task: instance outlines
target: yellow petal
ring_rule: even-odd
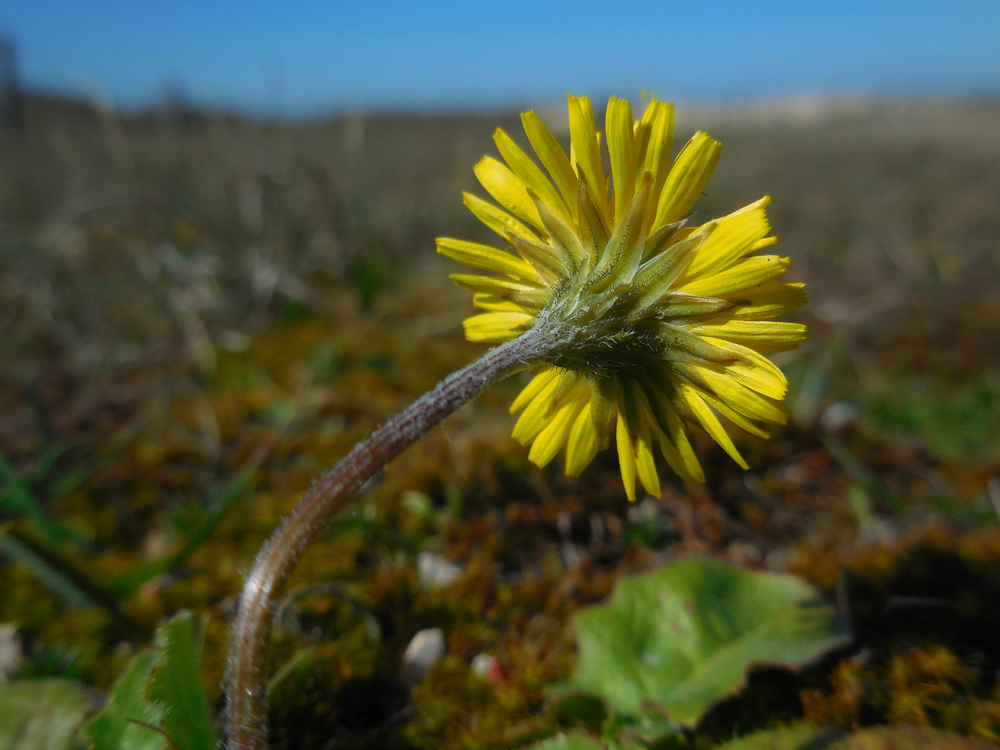
[[[598,435],[599,442],[603,442],[610,431],[616,412],[614,403],[610,394],[602,392],[601,388],[592,385],[590,399],[592,420]]]
[[[659,102],[655,99],[650,102],[641,122],[648,127],[648,134],[642,148],[637,152],[638,166],[636,173],[636,186],[644,173],[649,171],[655,178],[650,196],[651,210],[657,206],[661,191],[667,177],[669,161],[674,131],[674,109],[672,104]]]
[[[470,341],[478,343],[499,343],[511,340],[532,327],[535,317],[529,314],[514,312],[491,312],[469,317],[463,323],[466,337]]]
[[[547,179],[541,170],[521,148],[502,130],[502,129],[497,128],[494,135],[494,140],[501,155],[512,171],[524,184],[548,205],[550,209],[566,222],[571,224],[572,220],[568,206],[551,182]]]
[[[563,371],[561,369],[553,367],[546,367],[536,374],[526,387],[521,391],[509,408],[509,413],[513,414],[521,410],[549,385],[560,377]]]
[[[718,161],[722,145],[703,132],[698,132],[691,138],[678,155],[664,183],[652,228],[653,230],[682,218],[689,212],[704,189]]]
[[[751,251],[757,241],[765,237],[770,229],[763,206],[752,210],[741,212],[717,221],[715,230],[692,258],[685,274],[685,279],[702,277],[706,277],[726,268]],[[765,198],[757,203],[765,205],[769,198]]]
[[[637,474],[643,486],[648,493],[658,498],[661,496],[661,488],[651,446],[650,430],[647,424],[643,423],[639,429],[635,444],[635,457]]]
[[[619,413],[617,419],[616,438],[621,474],[628,499],[633,502],[636,500],[635,484],[637,469],[630,437],[623,413]]]
[[[777,279],[762,284],[751,290],[743,290],[725,295],[731,300],[737,303],[737,308],[729,315],[747,320],[764,320],[787,313],[799,308],[807,302],[804,282],[790,282]]]
[[[750,469],[730,438],[711,410],[693,387],[685,383],[680,383],[678,390],[689,409],[709,435],[728,453],[733,460],[745,470]]]
[[[751,252],[759,250],[765,247],[771,246],[777,243],[778,239],[775,235],[770,237],[766,237],[759,240],[752,246]]]
[[[662,454],[676,474],[685,481],[695,484],[704,483],[705,479],[703,472],[691,447],[685,432],[679,433],[683,436],[681,446],[675,445],[671,438],[661,432],[657,434]]]
[[[692,446],[683,421],[679,417],[665,392],[656,391],[655,395],[656,413],[662,423],[663,428],[659,434],[661,439],[661,451],[668,462],[677,474],[686,481],[697,484],[705,482],[705,476]]]
[[[528,194],[525,184],[506,166],[492,157],[485,156],[475,165],[474,172],[482,185],[498,203],[520,219],[540,229],[542,224],[534,203]]]
[[[538,241],[537,235],[524,224],[505,211],[468,192],[463,192],[463,203],[484,224],[499,235],[506,238],[508,232],[531,241]]]
[[[579,167],[593,195],[606,219],[610,220],[607,203],[607,186],[602,164],[599,145],[591,103],[587,97],[578,97],[568,96],[569,123],[571,138],[571,157]]]
[[[552,211],[550,206],[544,201],[536,197],[535,201],[537,210],[545,228],[549,234],[548,240],[550,245],[563,260],[564,266],[576,266],[584,259],[585,251],[573,227],[566,223],[560,215]]]
[[[519,280],[526,280],[534,282],[541,282],[542,278],[534,267],[523,260],[501,250],[482,244],[449,238],[438,238],[436,241],[438,253],[467,265],[484,270],[502,273]]]
[[[706,393],[702,393],[701,396],[710,406],[736,425],[742,429],[754,435],[765,439],[769,439],[769,434],[744,416],[729,407],[722,401],[713,397]]]
[[[557,370],[558,376],[548,382],[544,386],[527,405],[515,425],[512,436],[523,445],[527,445],[548,425],[548,418],[555,406],[552,397],[560,387],[560,381],[568,374],[563,370]]]
[[[648,144],[650,134],[652,114],[650,113],[655,113],[655,106],[657,103],[654,99],[648,105],[643,117],[633,123],[633,145],[635,156],[637,172],[642,165]]]
[[[779,404],[747,387],[725,372],[720,372],[711,367],[685,364],[674,364],[675,369],[702,390],[714,395],[735,410],[754,420],[783,425],[787,420],[787,413]]]
[[[465,274],[452,274],[448,277],[458,285],[474,292],[487,293],[500,298],[513,300],[518,303],[539,310],[548,300],[550,296],[550,291],[526,283],[500,277],[493,277]]]
[[[502,299],[491,294],[479,292],[474,294],[473,299],[473,304],[476,308],[490,312],[505,312],[526,313],[527,311],[523,307],[512,301]]]
[[[704,337],[705,341],[738,356],[740,360],[725,367],[725,374],[742,384],[763,395],[780,401],[787,392],[787,381],[781,370],[768,359],[750,348],[720,339]]]
[[[714,275],[697,279],[681,287],[680,291],[703,296],[716,296],[742,290],[753,291],[750,288],[786,274],[791,260],[775,255],[749,257]]]
[[[574,398],[559,408],[550,422],[535,439],[529,452],[529,460],[540,467],[544,467],[555,457],[565,444],[573,426],[585,403],[579,398]]]
[[[780,321],[767,321],[732,319],[720,324],[705,324],[694,327],[689,330],[698,335],[724,339],[757,349],[757,344],[790,344],[796,346],[808,339],[807,327],[803,324]]]
[[[564,150],[536,113],[532,111],[521,115],[523,127],[530,143],[571,210],[575,207],[578,188],[578,179]]]
[[[611,96],[606,111],[606,133],[612,171],[612,179],[615,202],[615,223],[618,223],[629,209],[636,186],[636,167],[635,146],[633,136],[633,118],[629,101]]]
[[[568,439],[565,472],[567,476],[573,477],[578,476],[591,462],[599,450],[600,444],[597,432],[593,421],[591,403],[589,399],[574,423]]]

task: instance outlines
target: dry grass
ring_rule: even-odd
[[[366,627],[337,596],[303,604],[301,628],[277,638],[276,664],[323,638],[326,642],[275,699],[272,718],[283,746],[320,746],[342,723],[336,712],[318,715],[311,695],[336,703],[343,687],[394,678],[399,654],[417,626],[439,625],[448,631],[450,657],[414,697],[406,737],[422,746],[459,745],[488,725],[484,747],[503,747],[556,727],[543,708],[543,683],[565,675],[573,658],[565,623],[576,606],[605,597],[616,577],[686,554],[709,554],[741,565],[795,571],[831,593],[846,569],[860,578],[850,595],[875,662],[865,684],[875,697],[839,714],[892,713],[888,679],[893,648],[940,640],[962,658],[998,661],[993,594],[967,612],[957,592],[993,591],[1000,549],[990,497],[1000,508],[1000,305],[997,301],[1000,174],[1000,104],[967,102],[809,104],[679,113],[678,142],[700,126],[725,142],[723,158],[697,213],[722,215],[769,192],[771,224],[813,299],[800,317],[811,326],[811,343],[780,360],[792,383],[793,422],[768,441],[739,437],[753,470],[743,474],[707,439],[697,444],[711,480],[698,489],[666,478],[664,499],[627,508],[614,456],[606,451],[578,481],[532,468],[511,438],[507,406],[517,383],[501,384],[395,462],[346,520],[306,555],[292,586],[338,579],[379,618],[385,639],[355,648]],[[217,695],[230,605],[255,549],[313,479],[374,426],[480,350],[460,338],[469,296],[447,284],[447,265],[432,252],[435,235],[490,238],[461,205],[460,191],[477,190],[472,171],[496,125],[518,134],[517,116],[346,118],[324,122],[264,124],[217,115],[132,118],[34,98],[27,106],[24,130],[0,141],[0,449],[47,513],[79,537],[63,553],[105,586],[176,549],[212,514],[253,456],[264,455],[248,491],[184,562],[121,600],[126,613],[146,629],[180,607],[211,615],[203,670],[208,687]],[[29,568],[0,567],[0,619],[18,621],[31,674],[69,674],[106,688],[127,656],[102,611],[79,612],[46,591]],[[891,597],[915,594],[957,601],[947,628],[934,618],[886,624],[882,613]],[[431,595],[418,591],[416,552],[431,549],[464,566],[461,586]],[[824,717],[854,694],[822,674],[809,684],[807,715]],[[510,676],[502,691],[486,690],[465,664],[481,649],[500,653]],[[976,683],[968,714],[942,724],[962,728],[984,704],[989,685]],[[922,549],[962,569],[950,578],[912,551]],[[742,720],[723,712],[709,731],[729,737]],[[798,704],[795,684],[782,710]]]

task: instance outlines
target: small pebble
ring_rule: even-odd
[[[855,425],[859,419],[859,415],[857,409],[849,403],[841,401],[832,404],[824,410],[820,419],[821,424],[826,430],[836,433],[851,427]]]
[[[419,631],[414,635],[403,654],[400,671],[401,677],[405,680],[414,684],[419,683],[434,664],[441,659],[445,652],[445,635],[443,630],[439,628],[430,628]]]
[[[0,682],[5,682],[10,676],[24,661],[20,640],[18,636],[16,623],[5,623],[0,625]]]
[[[487,653],[479,653],[473,658],[470,666],[473,672],[487,680],[490,684],[495,685],[499,684],[503,679],[505,675],[503,668],[499,661],[493,656]]]
[[[460,577],[462,570],[459,566],[432,552],[424,551],[418,555],[418,572],[420,583],[425,587],[438,586],[445,586],[454,582]]]

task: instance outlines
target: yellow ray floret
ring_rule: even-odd
[[[600,441],[597,430],[594,424],[591,404],[589,398],[581,410],[572,428],[567,441],[565,472],[568,476],[578,476],[595,457],[600,447]]]
[[[510,340],[533,326],[535,316],[522,312],[492,312],[470,317],[464,321],[465,336],[471,341],[482,343],[499,343]]]
[[[506,243],[506,249],[450,238],[438,239],[439,253],[490,275],[454,274],[453,281],[474,292],[474,305],[484,312],[465,320],[465,335],[474,342],[499,343],[525,335],[549,337],[558,344],[546,349],[536,373],[510,407],[518,417],[512,435],[529,449],[529,460],[543,467],[564,452],[566,475],[579,476],[601,448],[615,442],[626,495],[636,500],[638,488],[658,497],[661,490],[657,453],[685,482],[705,481],[688,431],[700,427],[744,469],[747,465],[720,419],[759,437],[768,436],[761,424],[783,424],[788,415],[780,403],[788,389],[785,377],[764,355],[797,347],[806,337],[805,325],[771,320],[806,303],[804,284],[784,280],[790,260],[758,252],[774,244],[766,214],[767,196],[724,217],[694,227],[686,224],[718,161],[722,144],[698,131],[672,159],[674,106],[653,99],[637,121],[627,100],[610,98],[601,135],[588,98],[569,96],[569,153],[534,111],[520,117],[531,149],[529,153],[500,128],[493,135],[500,159],[484,156],[473,171],[495,204],[467,192],[462,199],[471,212]]]

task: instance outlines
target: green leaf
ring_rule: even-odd
[[[90,695],[82,685],[73,681],[60,679],[44,679],[40,680],[25,680],[0,684],[0,748],[7,750],[70,750],[76,747],[74,737],[92,703]]]
[[[636,746],[644,748],[656,743],[658,747],[669,738],[681,738],[682,735],[676,723],[672,721],[663,713],[651,709],[638,715],[621,713],[612,713],[601,727],[601,736],[610,747],[624,748]]]
[[[156,649],[135,656],[124,676],[117,682],[105,707],[81,732],[95,750],[165,750],[169,742],[179,750],[215,750],[215,733],[205,694],[200,681],[199,659],[190,612],[182,612],[159,628],[155,639]]]
[[[127,671],[115,684],[108,702],[100,713],[84,727],[81,733],[94,750],[163,750],[167,742],[161,733],[135,722],[159,726],[163,712],[160,708],[148,702],[145,697],[146,686],[160,656],[160,652],[152,651],[140,654],[133,658]]]
[[[216,743],[215,732],[205,693],[200,678],[200,655],[196,647],[191,612],[182,612],[162,626],[158,632],[156,642],[163,655],[162,662],[155,667],[147,692],[148,697],[163,707],[163,728],[180,750],[213,750]]]
[[[831,729],[817,729],[802,724],[773,730],[758,732],[716,747],[716,750],[809,750],[821,748],[825,750],[990,750],[992,746],[982,741],[960,736],[929,727],[919,726],[893,726],[875,727],[852,733]]]
[[[616,712],[639,717],[658,705],[672,720],[684,726],[694,726],[709,705],[741,689],[749,668],[756,664],[799,666],[848,641],[848,633],[833,608],[819,599],[815,591],[803,581],[792,576],[743,571],[718,562],[694,559],[677,562],[648,574],[620,580],[609,604],[584,609],[575,618],[580,656],[576,677],[555,690],[578,689],[603,695]]]
[[[578,733],[559,735],[531,746],[530,750],[606,750],[605,746],[598,741],[584,734]]]
[[[551,706],[551,711],[559,717],[584,724],[594,729],[599,729],[608,717],[609,713],[605,700],[601,697],[591,693],[581,692],[568,692],[558,697]]]

